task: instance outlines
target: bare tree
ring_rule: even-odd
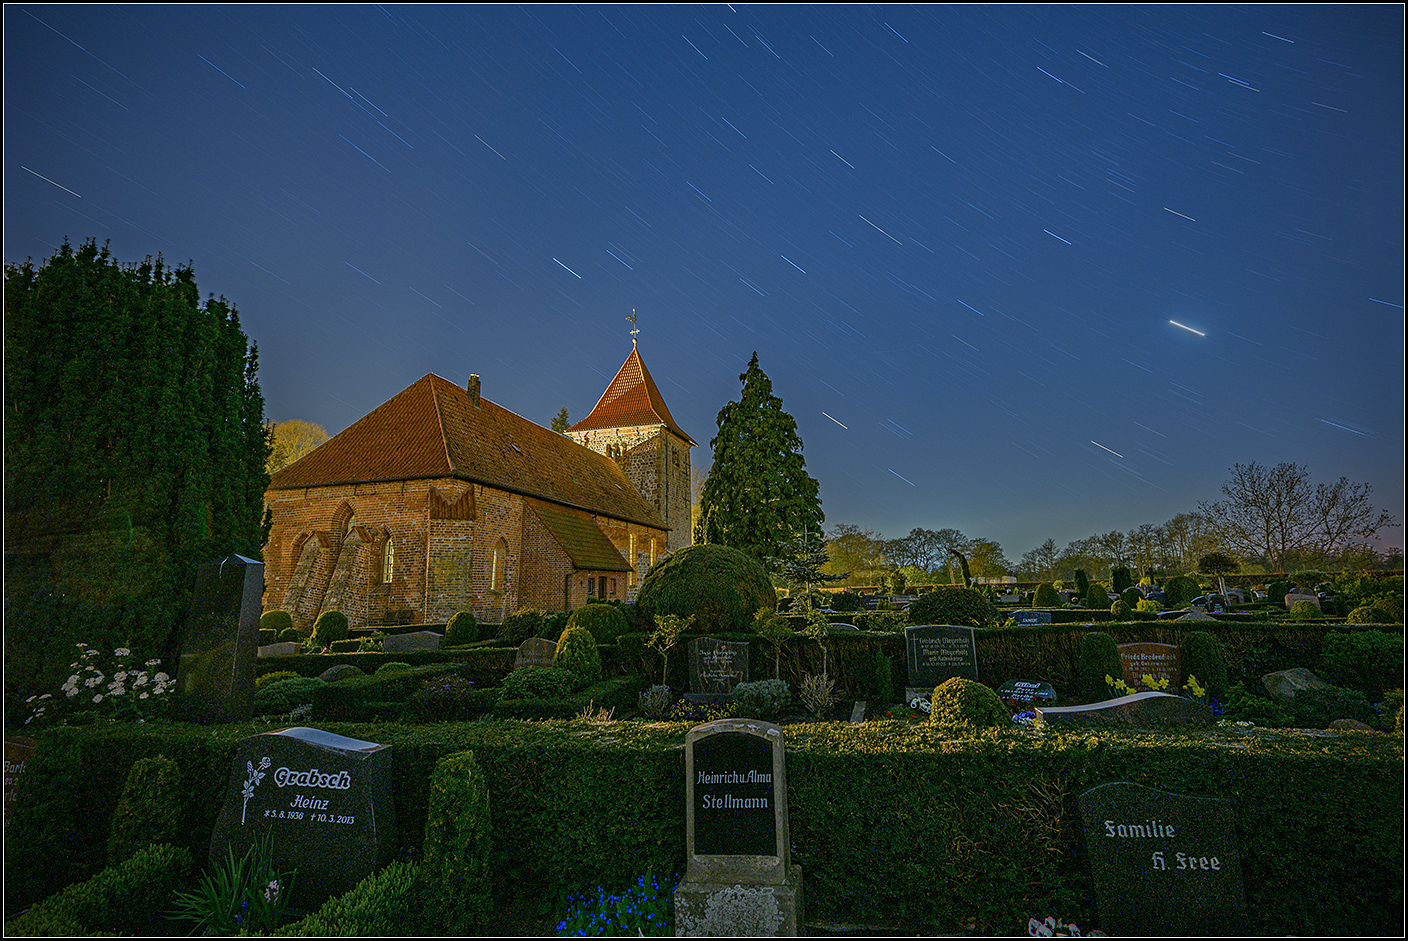
[[[1129,560],[1140,572],[1141,577],[1148,576],[1157,563],[1160,547],[1165,539],[1161,528],[1149,523],[1144,523],[1133,529],[1126,535],[1126,542],[1129,552]]]
[[[1221,487],[1226,499],[1200,503],[1199,512],[1210,520],[1225,547],[1242,557],[1260,559],[1273,571],[1282,571],[1289,560],[1298,557],[1323,558],[1339,554],[1356,541],[1374,536],[1379,530],[1398,524],[1386,511],[1378,510],[1370,501],[1371,488],[1366,484],[1353,484],[1343,477],[1333,485],[1312,485],[1307,467],[1285,462],[1270,469],[1255,463],[1233,465],[1231,478]]]

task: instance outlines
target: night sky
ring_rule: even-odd
[[[44,260],[64,241],[107,240],[118,260],[192,261],[201,290],[231,299],[259,350],[267,417],[314,421],[335,434],[429,371],[459,382],[479,373],[485,397],[545,426],[564,404],[574,422],[586,415],[631,349],[629,314],[637,312],[641,353],[705,469],[717,416],[754,351],[799,427],[827,518],[900,537],[916,526],[996,539],[1014,562],[1031,547],[1164,520],[1218,497],[1234,463],[1304,463],[1318,482],[1362,481],[1400,522],[1404,515],[1404,14],[1402,6],[698,7],[237,7],[8,5],[5,9],[5,261]]]

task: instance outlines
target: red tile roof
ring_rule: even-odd
[[[569,431],[580,431],[648,425],[664,425],[693,446],[697,444],[675,422],[649,372],[646,368],[633,341],[633,349],[589,415],[570,427]]]
[[[534,497],[600,515],[667,529],[612,460],[480,397],[478,407],[471,405],[466,388],[430,373],[298,461],[274,474],[269,489],[293,489],[355,483],[452,477]]]

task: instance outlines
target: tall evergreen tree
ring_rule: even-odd
[[[188,609],[197,565],[234,552],[258,559],[269,529],[263,502],[269,441],[257,377],[257,350],[250,345],[232,305],[212,297],[203,304],[190,267],[169,268],[160,258],[123,266],[91,240],[75,251],[68,243],[37,268],[29,262],[5,268],[5,592],[8,621],[26,628],[6,631],[6,702],[11,705],[47,688],[70,661],[75,640],[159,657]]]
[[[824,519],[817,481],[806,472],[802,443],[793,417],[782,409],[782,400],[773,394],[771,381],[759,366],[755,351],[746,371],[739,377],[743,387],[740,400],[728,403],[717,415],[718,434],[710,441],[714,459],[700,497],[700,513],[695,532],[696,542],[730,545],[777,569],[779,559],[791,558],[801,533],[818,531]]]

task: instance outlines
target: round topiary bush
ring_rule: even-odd
[[[500,638],[513,646],[518,646],[531,637],[538,636],[548,615],[546,611],[531,608],[518,611],[504,618],[500,628]]]
[[[650,618],[660,615],[693,616],[690,633],[746,632],[751,629],[754,614],[759,608],[776,609],[776,594],[761,563],[741,551],[724,546],[705,544],[678,549],[652,566],[640,585],[635,604]]]
[[[1202,593],[1198,581],[1188,576],[1179,575],[1168,579],[1164,583],[1162,588],[1167,604],[1173,607],[1179,607]]]
[[[1093,632],[1083,636],[1077,667],[1077,687],[1079,695],[1087,701],[1102,701],[1110,697],[1111,688],[1105,679],[1106,675],[1119,680],[1124,674],[1116,640],[1109,633]]]
[[[287,670],[282,670],[269,673],[256,677],[256,691],[260,690],[273,683],[287,679],[298,678],[302,675],[295,671]]]
[[[254,697],[254,710],[257,715],[270,715],[287,713],[297,706],[311,703],[317,690],[328,685],[323,679],[299,676],[274,682],[257,691]]]
[[[1322,618],[1322,611],[1314,601],[1302,600],[1294,602],[1289,610],[1289,617],[1294,620],[1316,620]]]
[[[1223,646],[1216,636],[1204,631],[1197,631],[1186,636],[1180,646],[1180,663],[1184,676],[1195,678],[1200,685],[1207,690],[1209,695],[1220,700],[1226,700],[1229,681]]]
[[[447,625],[444,640],[445,647],[471,643],[479,640],[478,623],[473,613],[469,611],[460,611],[451,617]]]
[[[1136,612],[1155,614],[1164,611],[1162,603],[1152,599],[1145,599],[1141,598],[1135,605]]]
[[[985,595],[975,589],[958,587],[942,587],[918,597],[908,608],[908,616],[911,624],[942,624],[983,628],[996,626],[1001,623],[1001,612]]]
[[[287,612],[280,610],[272,610],[261,614],[259,626],[261,630],[273,630],[277,636],[294,627],[291,615]]]
[[[1116,599],[1110,606],[1110,611],[1113,617],[1119,620],[1125,620],[1129,619],[1131,613],[1128,605],[1121,599]]]
[[[332,643],[348,639],[349,633],[349,623],[345,615],[332,609],[321,614],[315,622],[311,638],[312,642],[315,646],[325,648],[330,647]]]
[[[1059,608],[1063,606],[1061,599],[1053,585],[1049,583],[1042,583],[1037,588],[1033,597],[1032,608]]]
[[[1093,610],[1105,609],[1111,602],[1108,591],[1098,583],[1089,585],[1082,596],[1085,606]]]
[[[1144,600],[1144,596],[1137,587],[1130,586],[1120,592],[1120,598],[1129,606],[1131,610],[1139,610],[1138,604]]]
[[[289,627],[279,632],[278,637],[278,642],[286,642],[301,643],[305,636],[295,627]]]
[[[986,728],[1011,727],[1010,714],[993,689],[976,682],[958,676],[945,681],[933,690],[929,723],[951,731],[974,731]]]
[[[1389,624],[1394,623],[1394,615],[1384,608],[1374,605],[1362,605],[1350,611],[1345,621],[1350,624]]]
[[[568,671],[578,678],[577,690],[601,681],[603,670],[596,639],[586,627],[568,627],[559,638],[553,660],[553,667]]]
[[[572,612],[567,621],[566,628],[570,630],[575,627],[584,628],[590,632],[598,644],[611,644],[630,629],[627,618],[621,609],[613,605],[597,603],[587,605]]]

